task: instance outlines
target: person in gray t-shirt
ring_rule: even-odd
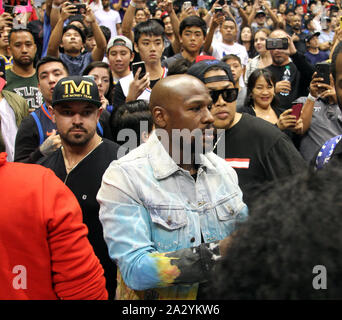
[[[342,113],[337,103],[336,92],[332,82],[331,85],[325,84],[317,80],[319,78],[313,78],[310,84],[310,93],[308,97],[301,97],[295,100],[296,103],[303,103],[304,105],[301,117],[303,118],[304,126],[304,134],[300,143],[300,152],[306,161],[310,162],[316,153],[327,140],[342,133]],[[321,86],[322,89],[318,89],[318,85]]]

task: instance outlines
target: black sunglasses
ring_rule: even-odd
[[[236,100],[238,95],[238,89],[236,88],[225,88],[227,89],[217,90],[210,90],[210,92],[209,92],[214,104],[216,103],[220,95],[222,95],[222,98],[227,102],[232,102]]]

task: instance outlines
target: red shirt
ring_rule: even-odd
[[[45,300],[52,299],[107,299],[108,295],[105,286],[105,279],[103,275],[103,269],[87,238],[88,230],[86,225],[82,223],[82,213],[77,200],[74,195],[55,175],[52,171],[38,165],[6,162],[6,153],[0,153],[0,279],[0,300],[27,299]]]

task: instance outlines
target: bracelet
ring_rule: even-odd
[[[52,4],[52,8],[56,9],[60,9],[61,5],[58,5]]]
[[[213,14],[211,11],[211,10],[209,10],[208,13],[212,18]]]
[[[133,0],[132,2],[131,0],[130,5],[135,8],[136,6],[136,4]]]
[[[317,98],[313,96],[309,93],[307,97],[307,99],[313,102],[314,102],[318,99]]]

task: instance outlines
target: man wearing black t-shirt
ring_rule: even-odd
[[[280,107],[286,109],[291,108],[292,102],[300,96],[306,96],[308,93],[308,88],[310,84],[314,70],[314,67],[306,60],[304,55],[298,52],[294,44],[292,39],[284,30],[276,29],[270,34],[269,38],[288,38],[288,49],[275,49],[270,51],[272,58],[272,64],[266,68],[272,72],[276,80],[275,91],[280,101]],[[284,80],[283,76],[287,66],[289,67],[290,73],[290,80]]]
[[[303,171],[307,167],[302,157],[294,146],[290,139],[276,127],[262,119],[245,114],[236,112],[236,102],[237,92],[234,93],[234,80],[228,65],[217,60],[205,60],[195,64],[188,69],[187,73],[196,77],[205,83],[210,92],[213,102],[211,113],[212,112],[214,119],[214,128],[226,130],[218,134],[216,147],[214,151],[220,156],[225,158],[237,172],[239,180],[239,185],[243,192],[244,197],[244,201],[248,204],[251,200],[252,191],[260,184],[266,181],[277,179]]]

